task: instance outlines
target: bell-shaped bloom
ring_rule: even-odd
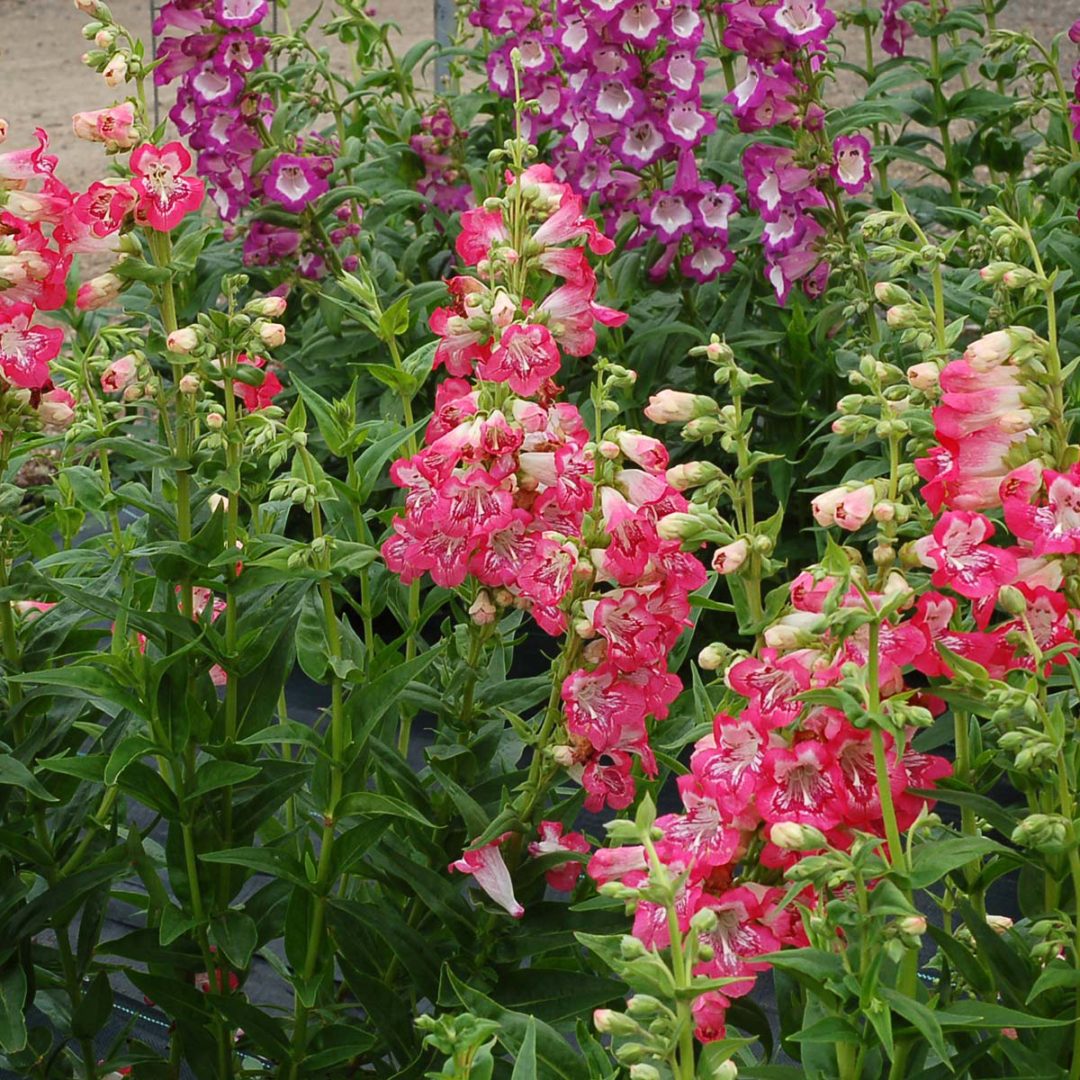
[[[1010,551],[984,543],[995,533],[994,524],[982,514],[963,511],[951,511],[942,515],[930,536],[916,542],[916,551],[924,564],[935,569],[931,579],[935,587],[948,587],[963,596],[973,599],[989,594],[1015,578],[1017,567],[1015,555]]]
[[[1035,555],[1060,554],[1066,555],[1080,552],[1080,466],[1074,465],[1067,473],[1061,473],[1047,469],[1043,470],[1038,489],[1045,489],[1045,496],[1032,501],[1033,489],[1015,486],[1003,500],[1006,523],[1016,537],[1030,542]]]
[[[829,747],[817,741],[811,740],[796,743],[792,747],[766,750],[763,768],[764,780],[756,795],[756,807],[766,822],[792,821],[813,826],[824,831],[835,827],[841,821],[841,806],[836,785],[835,759]]]
[[[134,175],[132,183],[139,197],[138,210],[152,229],[165,232],[173,230],[187,214],[198,210],[204,198],[205,186],[200,178],[184,175],[191,164],[191,156],[180,142],[172,142],[159,149],[148,142],[141,145],[131,155],[131,167]]]
[[[449,870],[471,875],[482,890],[495,902],[515,918],[522,918],[525,909],[515,898],[512,880],[501,851],[501,845],[514,834],[507,832],[482,847],[464,852],[461,858],[449,864]]]
[[[114,150],[129,149],[135,145],[139,138],[135,123],[134,107],[129,101],[117,106],[89,112],[76,113],[73,117],[73,130],[76,137],[86,140],[104,143],[107,149]]]
[[[314,159],[290,154],[280,154],[272,162],[263,180],[263,192],[267,198],[278,203],[291,213],[298,213],[330,189],[328,180]]]
[[[591,845],[582,834],[574,832],[564,833],[563,823],[552,821],[541,821],[538,827],[539,839],[529,844],[529,853],[535,858],[570,853],[584,854],[591,850]],[[544,875],[548,883],[555,891],[572,892],[584,866],[581,861],[572,858],[547,870]]]
[[[26,389],[41,389],[50,379],[50,362],[59,354],[64,335],[63,330],[59,328],[31,325],[35,309],[29,304],[6,305],[0,299],[0,369],[7,380],[14,385]]]
[[[543,383],[559,371],[561,359],[559,350],[549,329],[545,325],[531,324],[512,324],[505,329],[487,359],[478,364],[478,374],[485,380],[507,383],[514,392],[527,397],[536,394]]]
[[[833,145],[833,162],[831,173],[837,184],[849,194],[859,194],[871,180],[872,174],[869,140],[860,134],[853,136],[840,136],[835,139]]]
[[[265,18],[269,10],[267,0],[214,0],[214,18],[222,26],[233,29],[242,29],[255,26]]]

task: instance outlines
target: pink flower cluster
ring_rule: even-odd
[[[133,181],[111,180],[93,182],[85,193],[73,192],[54,175],[58,158],[48,153],[48,136],[38,128],[34,147],[0,153],[0,371],[5,385],[32,392],[30,400],[47,425],[63,427],[73,419],[74,400],[67,391],[52,385],[50,364],[58,355],[64,339],[62,329],[35,323],[36,312],[58,310],[67,300],[67,280],[74,255],[118,252],[121,226],[132,220],[155,229],[170,229],[186,213],[198,207],[202,197],[202,182],[182,174],[191,160],[178,143],[159,149],[145,143],[132,154]],[[77,132],[82,124],[96,141],[111,141],[119,149],[132,120],[124,106],[74,118]],[[124,282],[111,272],[84,283],[75,302],[85,310],[114,300]]]
[[[510,53],[516,47],[521,57],[521,94],[539,103],[532,134],[551,129],[562,136],[552,153],[558,175],[587,195],[598,195],[611,232],[635,215],[640,223],[629,244],[639,246],[654,238],[662,244],[662,254],[650,270],[654,279],[664,276],[679,256],[682,274],[706,282],[731,267],[733,258],[727,246],[729,217],[739,208],[733,189],[699,178],[693,152],[715,128],[715,117],[702,107],[701,90],[706,64],[697,54],[705,30],[698,0],[559,0],[553,12],[536,9],[521,1],[481,0],[470,21],[497,36],[502,43],[488,55],[490,85],[505,98],[514,96],[514,81]],[[664,166],[678,154],[680,166],[673,176]]]
[[[464,156],[466,135],[456,124],[447,106],[440,104],[420,119],[421,130],[410,138],[409,144],[420,160],[424,174],[417,184],[417,191],[426,197],[435,208],[445,214],[464,211],[476,203],[465,170]]]
[[[795,698],[805,691],[837,682],[846,663],[867,664],[866,629],[846,641],[823,636],[812,647],[781,651],[770,647],[729,667],[725,680],[745,700],[741,711],[716,715],[712,733],[696,743],[688,772],[678,780],[684,812],[658,817],[657,854],[675,877],[687,875],[678,904],[680,929],[686,932],[695,913],[708,907],[718,915],[718,926],[705,937],[714,953],[695,970],[697,975],[738,980],[699,999],[694,1007],[699,1041],[724,1037],[724,1013],[731,999],[751,992],[756,974],[768,966],[756,958],[785,945],[806,945],[802,924],[792,908],[778,908],[785,889],[739,881],[739,868],[753,848],[760,866],[784,870],[808,854],[805,829],[818,830],[832,848],[848,849],[856,832],[885,835],[870,730],[854,727],[837,708],[806,705]],[[886,735],[889,786],[901,828],[909,827],[924,803],[912,790],[925,789],[952,770],[946,760],[917,752],[907,742],[901,753]],[[931,647],[917,619],[881,625],[880,680],[884,695],[904,691],[903,667],[913,666]],[[616,879],[630,886],[643,884],[649,874],[643,849],[632,847],[599,850],[587,868],[597,884]],[[670,942],[664,907],[644,900],[637,903],[633,933],[650,948],[666,948]],[[792,584],[791,599],[797,615],[818,614],[837,583],[805,572]],[[853,589],[844,603],[864,608],[864,597]]]
[[[935,515],[944,507],[967,511],[990,508],[1000,505],[1000,486],[1011,469],[1010,459],[1020,450],[1030,434],[1034,415],[1025,402],[1025,382],[1020,363],[1025,351],[1029,351],[1033,335],[1019,328],[987,334],[968,347],[960,360],[949,362],[939,373],[934,363],[918,364],[908,372],[913,385],[931,391],[940,386],[940,402],[932,411],[936,442],[926,457],[916,459],[915,468],[926,482],[920,492]]]
[[[781,304],[785,303],[793,286],[800,281],[807,294],[815,298],[825,290],[830,268],[820,255],[826,231],[814,213],[846,194],[858,194],[870,180],[870,143],[861,135],[836,137],[829,161],[810,161],[788,146],[755,141],[744,150],[743,165],[749,204],[762,218],[767,276]],[[781,127],[821,134],[825,114],[802,79],[805,69],[818,67],[836,20],[825,0],[782,0],[762,6],[747,0],[732,0],[721,5],[726,18],[723,44],[746,59],[746,74],[726,98],[741,130],[749,133]]]
[[[882,46],[886,52],[893,56],[904,56],[906,40],[913,34],[913,27],[901,16],[901,9],[911,0],[883,0],[882,7]],[[925,5],[929,0],[919,0]]]

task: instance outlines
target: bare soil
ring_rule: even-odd
[[[60,176],[71,186],[84,185],[107,169],[99,147],[74,139],[69,121],[74,112],[109,105],[114,97],[98,76],[79,61],[87,46],[79,32],[86,19],[76,11],[71,0],[0,0],[0,116],[10,123],[9,147],[27,145],[36,126],[46,127],[61,158]],[[1046,42],[1079,15],[1078,0],[1012,0],[1001,19],[1003,25],[1031,31]],[[433,0],[375,0],[378,17],[393,21],[401,28],[395,43],[401,52],[417,41],[433,36]],[[150,0],[108,0],[117,18],[150,41]],[[297,23],[317,8],[317,0],[290,0],[289,15]],[[324,11],[333,7],[324,2]]]

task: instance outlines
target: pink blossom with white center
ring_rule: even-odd
[[[617,143],[616,148],[621,157],[640,168],[650,164],[659,158],[668,145],[665,136],[653,121],[647,118],[640,118],[626,128]]]
[[[619,670],[631,671],[638,667],[656,664],[662,660],[666,652],[662,628],[648,610],[645,596],[635,589],[622,589],[597,601],[586,601],[586,607],[592,607],[591,619],[594,629],[608,642],[608,657]]]
[[[563,823],[552,821],[541,821],[538,827],[539,839],[529,844],[529,854],[535,858],[570,853],[584,854],[591,850],[591,846],[582,834],[574,832],[564,833]],[[549,885],[558,891],[572,892],[585,864],[573,858],[549,869],[544,874]]]
[[[754,796],[757,808],[765,822],[793,821],[814,826],[824,831],[835,827],[842,819],[832,770],[836,760],[829,748],[816,741],[802,741],[789,748],[767,749],[763,766],[764,782]]]
[[[653,3],[648,0],[635,0],[614,20],[614,26],[619,36],[640,48],[651,48],[655,44],[662,25]]]
[[[329,182],[325,176],[320,174],[316,160],[291,154],[279,154],[271,164],[263,180],[263,190],[266,197],[281,204],[289,212],[298,213],[311,203],[329,190]]]
[[[525,910],[515,897],[511,877],[502,855],[501,845],[515,834],[507,832],[482,847],[464,852],[461,858],[449,864],[449,870],[471,875],[483,891],[495,902],[515,918],[522,918]]]
[[[180,142],[172,142],[159,149],[149,143],[142,144],[133,152],[130,163],[134,175],[132,183],[139,197],[138,209],[152,228],[167,233],[177,226],[184,216],[197,210],[203,201],[205,186],[202,180],[196,177],[183,175],[191,164],[191,156]]]
[[[742,845],[742,832],[732,825],[730,816],[718,802],[717,797],[702,790],[693,774],[679,777],[679,788],[685,812],[660,816],[654,824],[665,834],[657,846],[662,858],[679,856],[694,866],[696,872],[705,877],[711,867],[725,865],[733,860]]]
[[[671,99],[664,114],[663,125],[669,138],[678,145],[692,149],[707,135],[716,129],[716,119],[712,113],[703,112],[695,102],[682,99]]]
[[[1074,465],[1066,474],[1044,468],[1041,479],[1046,495],[1033,504],[1030,500],[1034,492],[1030,483],[1022,485],[1016,484],[1013,491],[1002,497],[1006,523],[1016,537],[1030,542],[1035,555],[1058,554],[1072,554],[1080,551],[1080,466]]]
[[[780,657],[774,649],[762,649],[759,657],[749,657],[734,664],[726,671],[725,680],[733,690],[759,705],[763,715],[776,727],[794,721],[804,706],[793,698],[810,687],[810,673],[802,657],[798,654]]]
[[[480,377],[489,381],[506,382],[514,392],[527,397],[537,393],[543,383],[558,372],[561,360],[558,348],[547,326],[532,324],[524,325],[514,324],[505,329],[488,359],[481,362],[478,367]]]
[[[699,936],[699,940],[713,948],[713,958],[695,965],[695,974],[713,978],[731,978],[740,980],[723,986],[723,994],[729,997],[740,997],[750,993],[753,988],[756,973],[767,969],[769,964],[755,961],[755,957],[778,950],[781,942],[762,920],[764,912],[758,897],[748,887],[739,887],[722,892],[718,897],[704,896],[702,906],[712,909],[717,917],[717,927]]]
[[[26,389],[42,388],[50,379],[50,362],[59,354],[64,338],[63,330],[59,328],[32,325],[34,310],[30,304],[5,305],[0,298],[0,369],[7,380],[14,385]]]
[[[917,542],[916,550],[924,564],[936,568],[931,580],[936,587],[949,587],[962,596],[974,599],[992,592],[1015,577],[1016,557],[1012,552],[983,543],[996,532],[993,523],[983,515],[964,511],[951,511],[944,514],[935,525],[932,535]]]

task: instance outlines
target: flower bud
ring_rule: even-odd
[[[1023,616],[1027,611],[1027,601],[1023,593],[1013,585],[1005,585],[1000,588],[997,599],[997,606],[1007,613],[1014,616]]]
[[[598,1032],[605,1034],[622,1035],[638,1035],[641,1031],[641,1025],[626,1015],[610,1009],[596,1009],[593,1015],[594,1026]]]
[[[715,671],[725,666],[729,658],[729,651],[726,646],[721,643],[713,643],[704,647],[698,654],[697,663],[702,670],[709,671]]]
[[[647,1063],[638,1063],[631,1066],[629,1073],[630,1080],[661,1080],[661,1075],[657,1068]]]
[[[739,570],[746,560],[750,552],[750,546],[746,538],[739,538],[733,542],[718,548],[713,554],[712,563],[713,570],[722,575],[730,574]]]
[[[659,519],[656,526],[658,536],[664,540],[689,540],[700,537],[703,526],[701,519],[694,514],[682,512],[673,512]]]
[[[873,485],[866,484],[844,494],[833,510],[834,523],[847,531],[856,531],[868,521],[874,508],[875,492]]]
[[[1023,267],[1017,266],[1002,274],[1001,283],[1008,289],[1022,289],[1034,285],[1040,284],[1041,278],[1032,271]]]
[[[122,400],[127,403],[132,403],[139,400],[145,396],[144,387],[137,383],[133,383],[125,387],[122,396]]]
[[[206,420],[207,427],[214,431],[219,431],[223,428],[225,421],[221,413],[213,412],[207,415]]]
[[[107,272],[89,279],[78,287],[76,301],[76,307],[81,311],[95,310],[108,305],[117,299],[124,287],[125,281],[113,272]]]
[[[900,919],[897,925],[901,933],[913,937],[920,937],[926,932],[927,926],[927,921],[925,917],[921,915],[912,915]]]
[[[981,268],[979,272],[981,279],[989,284],[997,284],[1001,282],[1006,274],[1011,271],[1019,268],[1014,262],[996,261]]]
[[[911,295],[899,284],[891,282],[878,282],[874,288],[875,296],[878,302],[888,307],[910,303]]]
[[[706,1080],[737,1080],[738,1074],[738,1069],[736,1064],[731,1059],[714,1065]]]
[[[1008,916],[992,914],[986,915],[986,923],[990,928],[1000,935],[1012,928],[1014,924],[1014,920]]]
[[[1010,332],[1006,330],[999,330],[986,335],[970,344],[962,356],[976,371],[985,372],[1007,361],[1012,354],[1016,344]]]
[[[6,119],[0,118],[0,143],[3,143],[7,138],[9,130],[9,125]]]
[[[603,440],[597,446],[597,451],[605,460],[615,460],[620,456],[621,452],[617,443],[611,440]]]
[[[198,376],[193,373],[187,373],[181,377],[178,385],[181,393],[186,394],[193,395],[198,392],[200,385],[200,380]]]
[[[886,320],[889,326],[895,329],[905,329],[919,326],[924,320],[923,310],[919,305],[910,303],[902,303],[889,308],[886,313]]]
[[[680,422],[687,422],[700,417],[715,415],[719,410],[719,406],[714,399],[701,395],[697,395],[665,388],[655,395],[651,395],[644,412],[649,419],[657,423]]]
[[[1071,824],[1067,818],[1057,814],[1032,814],[1025,817],[1014,830],[1011,838],[1014,843],[1046,853],[1061,853],[1070,845]]]
[[[795,822],[779,822],[772,825],[769,832],[769,839],[777,847],[787,851],[802,851],[819,850],[828,846],[827,840],[823,833],[815,827]]]
[[[677,491],[682,491],[714,481],[723,475],[720,468],[709,462],[701,462],[693,461],[670,467],[664,476],[668,484]]]
[[[252,316],[271,319],[278,319],[285,311],[288,304],[284,296],[264,296],[253,299],[245,305],[244,312]]]
[[[227,512],[229,507],[229,500],[227,496],[223,494],[215,492],[208,497],[208,506],[212,514],[220,511]]]
[[[45,427],[55,430],[62,430],[68,428],[75,420],[74,398],[68,391],[61,388],[55,388],[42,394],[37,411],[40,419]]]
[[[109,393],[123,390],[135,380],[137,372],[137,358],[132,354],[127,354],[112,361],[102,374],[100,382],[103,391]]]
[[[182,355],[189,354],[200,345],[200,334],[196,327],[188,326],[179,328],[168,335],[166,343],[167,349],[171,352]]]
[[[487,590],[481,589],[478,593],[476,598],[468,610],[468,614],[474,624],[480,626],[489,625],[494,622],[497,616],[497,610]]]
[[[282,324],[273,322],[259,323],[258,330],[259,338],[264,346],[268,348],[275,348],[281,346],[286,341],[286,331]]]
[[[126,56],[121,53],[116,53],[106,66],[102,73],[106,85],[111,88],[115,87],[126,81],[128,73],[128,62]]]
[[[939,384],[940,369],[936,363],[928,361],[909,366],[907,373],[907,378],[912,387],[919,390],[926,391],[935,389]]]

